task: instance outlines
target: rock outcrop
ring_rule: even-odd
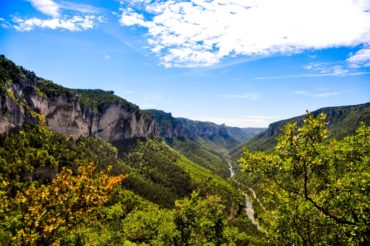
[[[90,135],[100,137],[107,141],[113,141],[138,137],[145,137],[156,135],[156,127],[152,118],[146,113],[142,111],[136,106],[112,94],[114,93],[100,90],[74,90],[65,88],[43,79],[37,77],[34,73],[17,66],[3,56],[0,56],[0,134],[8,133],[13,130],[21,128],[28,124],[37,123],[46,124],[49,129],[53,131],[58,132],[76,139]]]
[[[184,137],[190,139],[194,139],[198,137],[205,138],[210,138],[218,136],[229,137],[225,124],[219,125],[210,122],[206,122],[190,120],[185,118],[177,118],[173,117],[171,113],[167,113],[160,110],[146,110],[146,112],[152,116],[158,125],[159,135],[164,138],[179,138]]]

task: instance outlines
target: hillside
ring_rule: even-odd
[[[61,240],[63,245],[81,245],[80,240],[92,240],[99,245],[111,244],[120,245],[129,242],[146,242],[156,246],[155,240],[171,240],[163,245],[178,245],[183,239],[178,237],[177,230],[181,231],[181,221],[177,228],[174,223],[179,220],[173,217],[173,211],[181,211],[179,204],[187,199],[197,199],[199,203],[204,199],[211,216],[206,218],[207,210],[201,209],[198,216],[204,220],[213,220],[212,205],[218,206],[221,217],[217,219],[226,228],[234,224],[245,224],[239,228],[232,226],[235,235],[249,227],[251,233],[255,230],[239,212],[243,202],[239,191],[227,181],[193,162],[169,147],[159,139],[136,140],[122,149],[118,149],[101,139],[91,136],[74,141],[58,133],[51,132],[43,126],[36,125],[28,127],[17,133],[0,136],[0,197],[2,201],[2,209],[0,213],[0,240],[4,246],[15,240],[21,240],[21,245],[48,244]],[[220,234],[216,237],[226,241],[234,240],[246,243],[250,238],[244,236],[233,239],[228,239]],[[41,236],[24,239],[16,230],[26,230],[26,235],[31,230],[33,234]],[[137,234],[135,227],[144,228],[148,220],[153,220],[153,224],[144,232]],[[200,237],[202,230],[193,228],[196,237]],[[25,205],[17,199],[21,194],[26,199]],[[174,232],[164,238],[158,236],[172,231]],[[26,216],[27,224],[22,223],[21,216]],[[73,235],[65,228],[75,228]],[[115,186],[114,191],[105,189],[109,186]],[[43,229],[51,226],[56,228],[50,231]],[[9,227],[16,229],[11,239],[12,232]],[[136,212],[141,217],[135,218]],[[215,230],[210,227],[207,231]]]
[[[347,106],[331,107],[322,108],[311,112],[315,117],[321,113],[325,113],[327,116],[327,122],[330,133],[329,138],[341,139],[346,136],[354,134],[356,129],[358,128],[361,122],[364,122],[366,126],[370,124],[370,103],[366,103],[364,104]],[[268,129],[252,138],[244,145],[234,149],[229,154],[236,160],[241,155],[242,149],[245,146],[252,150],[267,151],[272,149],[276,144],[276,136],[281,133],[281,129],[287,122],[298,122],[298,125],[302,125],[305,115],[301,115],[293,118],[275,122],[269,125]]]
[[[219,125],[209,122],[194,121],[184,118],[179,118],[173,117],[171,113],[167,113],[162,111],[152,109],[154,110],[144,110],[153,117],[158,127],[159,132],[159,136],[165,139],[168,145],[177,150],[194,162],[199,164],[208,169],[224,177],[229,176],[228,164],[224,157],[225,153],[254,136],[263,130],[262,128],[244,128],[230,127],[223,125]]]

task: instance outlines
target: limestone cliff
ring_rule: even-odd
[[[17,66],[3,56],[0,56],[0,134],[8,133],[14,129],[21,128],[26,124],[39,123],[46,124],[50,130],[61,133],[67,136],[71,136],[75,139],[90,135],[97,136],[107,141],[112,141],[137,137],[145,137],[157,134],[155,124],[151,117],[134,105],[108,91],[96,90],[78,90],[68,89],[38,77],[34,73]]]

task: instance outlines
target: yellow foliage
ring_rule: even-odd
[[[23,219],[23,225],[14,238],[14,242],[21,244],[58,244],[57,238],[53,236],[61,227],[70,230],[81,222],[88,219],[91,223],[94,219],[93,213],[107,201],[112,190],[124,180],[128,175],[123,175],[111,177],[104,173],[100,173],[94,177],[95,164],[91,164],[78,168],[78,174],[74,176],[72,170],[65,168],[60,172],[50,185],[38,187],[32,185],[27,189],[22,192],[17,193],[15,201],[17,206],[21,208]]]

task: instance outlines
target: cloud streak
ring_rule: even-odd
[[[317,92],[311,92],[304,90],[300,90],[302,91],[295,91],[294,93],[295,95],[299,95],[311,97],[323,98],[328,97],[335,96],[339,96],[340,94],[339,92],[323,90],[321,90]]]
[[[125,2],[121,6],[121,12],[120,23],[125,26],[140,26],[147,29],[147,38],[153,52],[159,56],[162,64],[167,67],[197,67],[214,65],[220,62],[223,58],[241,55],[248,56],[297,53],[307,49],[319,49],[346,46],[351,46],[370,42],[370,21],[369,2],[365,0],[303,0],[299,1],[293,0],[197,0],[156,1],[137,0]]]
[[[90,15],[85,16],[74,16],[70,18],[53,18],[49,19],[29,18],[31,19],[15,18],[13,20],[15,24],[14,28],[19,31],[29,31],[33,30],[37,28],[54,30],[58,29],[62,29],[70,31],[81,31],[91,29],[95,27],[96,21],[99,21],[97,17]]]
[[[288,75],[268,76],[264,76],[253,78],[256,80],[266,80],[281,79],[285,79],[304,78],[325,77],[339,77],[337,76],[345,77],[350,76],[348,77],[355,76],[360,76],[370,74],[370,72],[347,72],[345,73],[340,74],[336,73],[329,73],[309,74],[298,74]]]
[[[365,67],[370,67],[370,48],[365,48],[358,51],[353,55],[349,57],[346,61],[350,64],[350,66],[354,68]]]
[[[242,94],[232,94],[220,95],[225,98],[236,99],[242,99],[253,100],[257,100],[261,98],[261,95],[257,93],[246,93]]]
[[[102,12],[103,10],[99,8],[86,4],[79,4],[71,2],[65,1],[63,1],[59,3],[59,7],[62,9],[74,11],[81,13],[88,14],[98,14]]]
[[[340,65],[334,65],[326,63],[310,63],[303,66],[304,69],[318,72],[321,74],[326,75],[331,74],[329,75],[338,76],[343,76],[350,72],[350,70]]]

